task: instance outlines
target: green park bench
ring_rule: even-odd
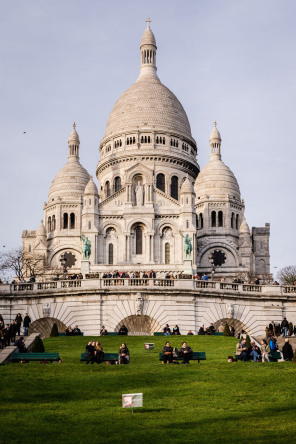
[[[116,332],[108,332],[107,335],[114,336],[116,335],[117,337],[118,333]]]
[[[82,333],[79,335],[66,335],[66,333],[65,332],[61,332],[60,334],[59,332],[59,336],[72,336],[70,337],[77,336],[84,336],[84,332],[80,332]]]
[[[13,353],[10,358],[10,362],[14,362],[27,361],[25,362],[34,361],[50,361],[48,362],[56,361],[60,361],[60,358],[59,353]]]
[[[110,361],[118,361],[118,353],[104,353],[104,355],[103,362]],[[80,361],[87,361],[85,357],[85,353],[81,353],[81,356]]]
[[[206,352],[193,352],[190,360],[197,360],[198,362],[198,363],[202,360],[206,360]],[[178,360],[176,361],[183,360],[183,357],[173,357],[173,360]],[[159,355],[159,360],[162,361],[162,358],[163,352],[160,352]]]
[[[154,336],[164,336],[164,332],[154,332]]]
[[[218,336],[222,336],[225,334],[222,332],[216,332],[211,335]]]

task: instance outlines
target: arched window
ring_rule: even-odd
[[[121,188],[121,178],[118,176],[117,176],[114,181],[114,184],[115,192],[119,191]]]
[[[165,144],[165,137],[163,137],[163,144]]]
[[[203,215],[201,212],[199,216],[200,220],[200,228],[203,229]]]
[[[199,226],[199,219],[197,214],[196,216],[196,227],[198,230]]]
[[[52,230],[53,232],[56,228],[56,219],[54,214],[52,217]]]
[[[224,212],[220,211],[218,213],[218,227],[223,227],[223,213]]]
[[[164,174],[161,173],[157,175],[156,182],[156,188],[157,188],[162,191],[165,192],[165,178]]]
[[[231,218],[231,227],[233,230],[234,226],[234,222],[235,216],[233,212],[232,211]]]
[[[131,143],[135,144],[135,137],[133,137],[133,142]]]
[[[159,137],[157,135],[156,140],[157,145],[159,142]]]
[[[111,193],[110,184],[109,180],[108,182],[107,180],[105,187],[106,193],[106,197],[109,197]]]
[[[49,215],[48,220],[48,232],[51,232],[52,231],[52,227],[51,218]]]
[[[143,236],[142,228],[141,227],[137,227],[135,231],[136,237],[136,254],[142,254],[143,249],[142,248],[143,244],[142,240]]]
[[[239,228],[239,216],[237,213],[236,218],[236,230],[240,229]]]
[[[144,137],[142,135],[141,139],[141,143],[144,143]]]
[[[150,136],[148,136],[148,143],[150,143],[151,139],[150,141]]]
[[[88,224],[88,228],[90,231],[91,227],[91,221],[89,221]]]
[[[69,214],[65,213],[63,215],[63,228],[66,229],[68,228],[68,215]]]
[[[75,227],[75,215],[76,214],[72,213],[70,215],[70,229],[74,229]]]
[[[165,243],[165,264],[170,264],[170,245],[169,243]]]
[[[111,265],[113,264],[113,245],[111,242],[108,246],[108,264]]]
[[[187,219],[186,223],[186,227],[188,230],[189,226],[189,221]]]
[[[162,144],[162,137],[160,137],[160,144]]]
[[[89,199],[89,205],[91,205],[91,199]]]
[[[31,251],[31,245],[29,245],[28,250],[30,253]]]
[[[129,145],[129,138],[127,138],[127,145]]]
[[[211,227],[216,227],[216,213],[217,212],[213,211],[211,213]]]
[[[178,200],[178,178],[177,176],[173,176],[171,179],[171,197],[172,197],[177,200]]]
[[[147,137],[146,135],[144,141],[145,139],[145,143],[147,143]]]

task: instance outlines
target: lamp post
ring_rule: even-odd
[[[209,261],[211,265],[211,281],[213,281],[214,271],[215,271],[214,260],[214,256],[213,252],[212,252],[209,257]]]

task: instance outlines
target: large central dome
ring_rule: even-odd
[[[161,83],[156,73],[156,43],[154,35],[149,26],[148,26],[144,33],[141,44],[141,70],[140,75],[135,84],[134,84],[123,93],[111,111],[106,128],[105,137],[129,131],[137,131],[145,127],[154,128],[158,131],[162,130],[167,132],[178,133],[184,137],[192,138],[190,125],[185,110],[175,95],[166,87]]]

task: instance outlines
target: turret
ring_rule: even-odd
[[[149,16],[146,21],[147,23],[147,27],[144,33],[142,38],[140,47],[141,53],[141,58],[140,75],[138,79],[139,80],[148,75],[154,77],[159,81],[156,71],[157,71],[156,62],[156,49],[157,51],[156,41],[155,37],[150,27],[150,23],[151,21]]]
[[[79,149],[80,141],[79,136],[76,130],[76,125],[74,121],[73,125],[73,129],[70,135],[68,140],[69,152],[68,156],[69,160],[72,159],[77,160],[75,159],[79,160]]]

